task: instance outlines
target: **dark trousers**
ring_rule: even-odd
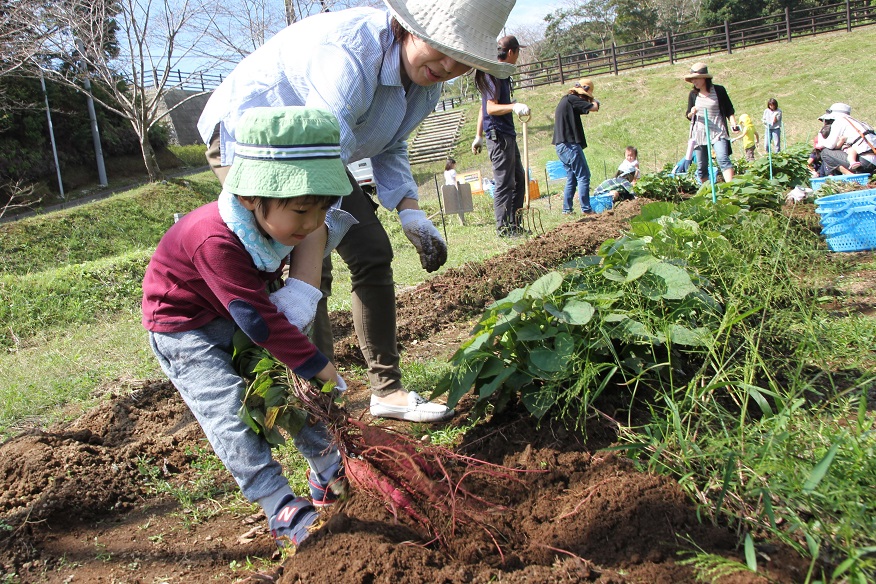
[[[515,136],[496,132],[494,141],[488,131],[487,136],[487,146],[493,169],[495,186],[494,195],[494,213],[497,232],[510,228],[519,227],[517,211],[523,208],[526,187],[524,169]]]

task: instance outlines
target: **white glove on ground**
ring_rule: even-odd
[[[514,103],[512,106],[513,113],[519,116],[525,116],[530,114],[530,109],[526,104],[520,103]]]
[[[358,221],[350,214],[338,208],[332,207],[327,212],[325,222],[328,232],[326,245],[323,257],[327,257],[337,246],[352,225],[358,224]]]
[[[417,209],[406,209],[399,212],[399,217],[405,234],[418,251],[422,267],[428,272],[433,272],[440,268],[447,260],[447,248],[446,244],[432,222],[427,217],[425,211]]]
[[[472,153],[476,154],[480,153],[483,146],[483,138],[480,136],[476,136],[472,143],[471,148]]]
[[[270,299],[292,324],[307,335],[314,321],[318,302],[322,297],[321,291],[303,281],[293,278],[288,278],[283,288],[269,295]]]

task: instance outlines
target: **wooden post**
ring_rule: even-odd
[[[790,9],[786,5],[785,10],[785,15],[786,33],[788,42],[790,43],[792,39],[792,36],[790,20]]]
[[[724,22],[725,36],[727,53],[732,55],[732,48],[729,29],[729,23],[726,19]]]
[[[613,68],[614,75],[618,75],[618,70],[616,50],[616,46],[613,41],[611,44],[611,53]]]
[[[668,55],[670,64],[674,64],[674,59],[672,47],[672,36],[670,32],[667,32],[666,36],[667,46]]]
[[[558,54],[557,57],[558,67],[560,79],[560,84],[565,84],[565,80],[563,68],[562,63],[562,56]]]
[[[851,32],[851,19],[850,0],[845,0],[846,23],[847,32]]]

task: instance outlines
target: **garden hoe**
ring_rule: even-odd
[[[523,229],[535,234],[544,234],[545,232],[540,216],[540,210],[531,208],[530,203],[530,185],[528,151],[528,122],[531,117],[531,113],[525,115],[518,115],[518,119],[521,121],[523,133],[523,158],[525,189],[525,198],[524,207],[517,211],[517,224]]]

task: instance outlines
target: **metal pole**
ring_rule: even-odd
[[[710,181],[713,204],[716,203],[716,189],[717,171],[713,169],[712,156],[712,144],[709,126],[708,115],[708,108],[703,108],[705,112],[704,118],[705,130],[705,134],[707,146],[707,162],[708,176]]]
[[[91,85],[87,75],[87,67],[83,65],[82,69],[85,74],[83,77],[84,81],[84,86],[87,91],[87,104],[90,121],[98,172],[99,186],[108,186],[98,127],[93,100],[91,93]],[[76,43],[81,56],[85,55],[84,45],[81,39],[77,39]]]
[[[441,214],[442,226],[444,233],[445,242],[449,241],[448,240],[446,229],[446,223],[445,223],[443,207],[441,199],[441,191],[438,182],[437,175],[433,175],[435,182],[438,199],[440,214]]]
[[[54,133],[48,97],[42,69],[40,69],[40,77],[42,89],[44,95],[46,110],[49,131],[51,144],[56,170],[59,191],[63,201],[66,202],[66,197],[62,181]]]

